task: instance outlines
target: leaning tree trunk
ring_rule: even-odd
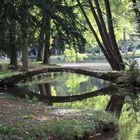
[[[93,17],[94,18],[98,28],[99,34],[100,32],[100,37],[98,37],[98,36],[94,28],[94,27],[88,17],[84,9],[84,8],[80,2],[80,0],[77,0],[77,2],[87,22],[89,27],[93,34],[98,44],[105,56],[107,60],[111,66],[113,70],[123,70],[125,68],[124,65],[122,58],[117,45],[115,36],[113,28],[113,23],[111,22],[109,22],[108,27],[109,25],[110,32],[109,34],[106,26],[105,21],[103,18],[102,11],[100,7],[100,4],[98,0],[94,0],[94,2],[95,6],[94,6],[92,1],[91,0],[87,0],[88,3]],[[107,19],[111,20],[113,20],[109,18],[112,18],[110,7],[109,0],[108,3],[109,4],[108,6],[106,2],[105,5],[105,6],[107,13]],[[95,8],[96,5],[96,10]],[[101,40],[100,38],[101,36]]]
[[[118,67],[123,70],[125,67],[124,62],[123,64],[123,60],[121,55],[117,44],[115,35],[113,25],[113,20],[111,11],[110,4],[109,0],[104,0],[106,11],[107,15],[108,27],[109,33],[109,37],[113,50],[115,57],[118,63]]]
[[[10,33],[10,51],[11,49],[10,54],[10,65],[13,65],[16,69],[17,67],[17,51],[15,41],[16,43],[15,32],[15,24],[12,20],[11,22],[11,26],[9,31]]]
[[[133,6],[134,11],[136,16],[136,20],[138,25],[138,31],[140,35],[140,10],[139,9],[137,0],[132,0]]]
[[[31,80],[33,76],[38,75],[36,74],[41,74],[49,72],[65,72],[81,74],[88,76],[92,76],[98,78],[110,81],[111,82],[116,82],[119,77],[129,76],[124,72],[113,72],[93,71],[82,69],[74,68],[58,67],[51,67],[53,68],[49,67],[51,68],[47,68],[35,70],[20,74],[9,77],[6,78],[0,81],[0,87],[7,87],[5,86],[10,87],[16,85],[17,83],[22,81]]]
[[[97,13],[95,10],[95,8],[92,3],[91,0],[88,0],[91,11],[95,20],[97,24],[98,29],[100,33],[101,38],[104,46],[105,46],[106,52],[108,52],[109,56],[108,61],[110,64],[112,68],[113,69],[117,69],[118,67],[116,63],[116,61],[114,57],[114,56],[110,42],[107,31],[104,20],[102,14],[99,4],[97,0],[94,1],[97,9]]]

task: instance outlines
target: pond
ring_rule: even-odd
[[[44,76],[40,75],[36,76],[33,81],[31,81],[24,83],[19,83],[18,86],[4,92],[12,94],[16,96],[25,97],[25,93],[32,97],[36,97],[40,100],[47,103],[53,107],[64,108],[80,108],[85,109],[89,108],[93,109],[106,110],[112,112],[119,118],[119,122],[120,130],[117,134],[106,135],[106,134],[96,138],[96,139],[101,140],[140,140],[140,98],[138,90],[135,90],[130,88],[124,89],[126,88],[118,88],[112,85],[109,82],[92,77],[77,74],[65,73],[51,73]]]

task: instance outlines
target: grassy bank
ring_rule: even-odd
[[[31,140],[47,140],[45,139],[54,140],[66,140],[83,139],[87,138],[94,137],[97,132],[101,133],[105,131],[114,131],[118,128],[117,123],[117,119],[113,116],[103,111],[88,110],[59,109],[47,107],[45,104],[37,102],[35,103],[31,101],[18,99],[11,96],[7,96],[1,95],[0,98],[0,136],[3,140],[10,139],[18,140],[22,139]]]

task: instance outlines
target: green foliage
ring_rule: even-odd
[[[137,61],[132,59],[133,60],[130,59],[128,60],[127,60],[125,64],[126,64],[127,68],[127,71],[132,72],[137,72],[138,70],[138,68],[139,66]]]
[[[128,107],[127,108],[127,112],[128,110],[130,115],[131,115],[135,112],[136,113],[140,112],[140,97],[137,95],[132,95],[131,97],[130,95],[130,100],[127,101]]]
[[[5,71],[0,71],[0,79],[3,79],[7,77],[12,77],[10,76],[16,75],[22,73],[20,71],[16,71],[8,70],[3,70]]]
[[[57,121],[53,121],[49,122],[46,124],[47,128],[44,132],[46,132],[48,136],[50,135],[63,140],[72,140],[76,138],[77,137],[78,139],[83,138],[84,135],[87,134],[91,134],[95,133],[96,129],[105,123],[112,122],[115,124],[119,123],[118,122],[118,120],[113,116],[112,115],[102,111],[80,110],[82,111],[75,113],[77,112],[70,113],[69,116],[70,119],[65,119],[61,120],[61,119]],[[100,124],[100,122],[103,122],[103,124]]]
[[[119,139],[123,139],[132,140],[139,139],[137,138],[136,137],[136,133],[137,135],[140,127],[140,119],[139,114],[140,108],[139,103],[140,97],[137,96],[139,95],[129,95],[131,96],[127,96],[125,103],[123,107],[123,108],[120,119],[119,120],[120,127],[119,129],[119,133],[118,135]]]
[[[126,74],[123,76],[118,78],[117,83],[119,84],[121,84],[126,85],[124,84],[129,85],[133,85],[137,84],[138,81],[137,80],[139,74],[139,70],[138,66],[139,68],[137,61],[135,60],[127,60],[125,64],[127,69],[126,70]]]
[[[18,131],[15,127],[9,127],[1,125],[0,126],[0,134],[7,135],[15,135],[19,132]]]
[[[63,140],[72,140],[76,138],[77,137],[78,139],[83,138],[84,135],[85,137],[85,134],[92,134],[96,132],[96,129],[105,123],[112,122],[117,125],[118,121],[115,117],[108,113],[101,111],[85,110],[81,110],[81,111],[70,113],[69,116],[70,119],[66,119],[55,121],[56,122],[52,121],[47,123],[47,127],[46,132],[49,134],[47,135],[51,135]],[[101,121],[102,123],[102,124],[100,123]]]
[[[26,98],[22,100],[28,103],[33,104],[38,102],[38,98],[34,97],[32,99],[29,97],[30,96],[26,94],[25,97]]]
[[[64,55],[66,56],[66,62],[76,62],[76,57],[77,57],[76,53],[74,49],[65,49]]]
[[[42,124],[28,130],[25,128],[23,128],[27,126],[25,126],[18,128],[19,126],[14,127],[0,126],[0,135],[6,136],[8,135],[12,140],[12,138],[17,136],[28,140],[33,140],[37,138],[48,139],[51,137],[53,139],[70,140],[74,140],[75,138],[80,139],[81,139],[87,134],[93,134],[95,133],[97,128],[103,128],[101,127],[105,124],[103,123],[108,123],[113,122],[115,126],[116,124],[117,126],[118,121],[115,117],[108,113],[103,111],[85,110],[80,110],[78,111],[74,111],[67,114],[64,118],[58,117],[58,119],[56,120],[51,120],[43,122]],[[25,116],[25,119],[31,119],[33,118],[29,116]]]
[[[138,74],[139,72],[139,67],[138,69],[139,65],[138,67],[138,62],[135,60],[130,61],[130,59],[127,64],[128,68],[129,66],[128,70],[129,76],[128,77],[128,81],[133,84],[135,84],[137,81]]]
[[[73,62],[82,61],[88,57],[86,54],[81,54],[76,52],[74,48],[70,48],[72,49],[65,49],[64,53],[66,62]]]
[[[49,125],[50,127],[48,131],[50,132],[48,133],[50,133],[56,137],[61,139],[64,140],[72,140],[76,138],[74,137],[78,137],[79,139],[83,137],[86,133],[91,133],[95,132],[95,125],[94,121],[89,121],[91,120],[82,121],[76,120],[72,119],[74,120],[62,120],[58,122],[54,125],[54,122],[50,123]]]

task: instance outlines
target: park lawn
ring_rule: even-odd
[[[24,100],[19,99],[12,96],[1,95],[0,98],[0,137],[3,139],[12,139],[16,140],[25,139],[30,140],[39,139],[44,140],[47,138],[51,140],[73,140],[77,138],[85,139],[86,137],[91,138],[89,137],[94,137],[96,133],[101,133],[107,130],[116,131],[118,128],[118,120],[112,115],[108,113],[103,111],[91,110],[67,109],[59,109],[51,107],[45,106],[47,105],[39,102],[35,102],[35,100],[24,99]]]
[[[7,77],[12,77],[10,76],[16,75],[21,73],[23,72],[16,70],[16,71],[5,69],[7,70],[0,71],[0,79],[3,79]]]
[[[136,50],[135,52],[133,51],[127,52],[128,55],[131,56],[137,57],[140,56],[140,50]]]
[[[0,80],[5,78],[10,77],[14,75],[16,75],[24,72],[21,70],[21,66],[18,66],[20,67],[16,70],[10,69],[8,64],[7,63],[3,63],[1,64],[0,64],[2,68],[0,70]],[[55,66],[53,67],[57,66],[58,68],[59,65],[54,64],[46,65],[41,63],[43,62],[30,62],[29,64],[29,68],[30,72],[31,70],[40,69],[41,69],[49,67],[52,67]]]

